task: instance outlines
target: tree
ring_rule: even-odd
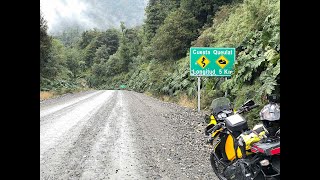
[[[94,63],[96,64],[100,64],[102,62],[106,62],[108,59],[110,55],[109,56],[108,50],[106,46],[107,45],[103,45],[101,46],[96,50],[94,59]]]
[[[164,20],[166,15],[164,13],[161,9],[162,9],[162,5],[158,3],[155,3],[157,4],[147,6],[146,11],[147,18],[146,18],[144,26],[145,37],[148,45],[149,44],[150,44],[151,39],[153,38],[156,33],[156,30],[160,27]]]
[[[147,46],[156,33],[157,29],[162,25],[165,19],[170,12],[179,7],[180,3],[180,1],[165,0],[162,0],[158,1],[149,1],[148,6],[147,6],[145,11],[146,17],[145,23],[143,28],[145,33],[146,42]]]
[[[47,33],[47,22],[44,18],[42,13],[40,10],[40,80],[42,81],[43,78],[49,78],[50,76],[50,72],[48,72],[48,64],[50,57],[50,52],[52,44],[51,43],[52,39]]]
[[[60,34],[55,35],[54,37],[60,40],[66,46],[71,47],[75,47],[77,44],[79,40],[80,42],[81,36],[81,32],[78,26],[73,28],[71,27],[68,29],[63,30]]]
[[[119,31],[115,29],[109,29],[105,31],[98,35],[96,42],[97,43],[97,47],[101,47],[102,45],[106,45],[107,50],[109,55],[110,55],[114,54],[117,50],[119,46],[119,40],[120,42],[119,35]]]
[[[83,49],[87,47],[94,39],[97,35],[99,33],[97,29],[92,29],[94,30],[89,30],[85,31],[81,34],[81,38],[79,42],[79,45],[80,49]]]
[[[49,61],[45,69],[46,73],[48,70],[50,73],[50,78],[48,78],[52,81],[54,81],[57,79],[68,79],[68,69],[66,66],[67,55],[66,54],[66,49],[61,41],[58,39],[53,38],[52,41],[52,46],[51,48]]]
[[[192,0],[194,1],[186,0],[181,0],[181,8],[191,13],[196,19],[199,23],[197,28],[201,28],[204,24],[208,23],[210,26],[212,23],[212,18],[215,13],[218,9],[218,7],[225,4],[229,4],[235,0]]]
[[[106,69],[105,67],[106,75],[107,77],[114,76],[122,72],[126,72],[127,70],[127,66],[126,59],[120,58],[118,54],[117,53],[115,54],[110,56],[109,60],[108,61],[105,65]]]
[[[123,71],[126,72],[128,71],[129,64],[133,62],[134,57],[138,56],[138,55],[140,52],[140,48],[141,40],[138,35],[139,33],[139,28],[135,28],[127,29],[122,21],[121,26],[122,34],[119,49],[117,54],[123,64],[121,66]]]
[[[105,45],[107,49],[107,53],[110,55],[114,54],[117,50],[119,46],[119,33],[118,31],[114,29],[110,29],[105,32],[103,32],[99,31],[95,29],[92,31],[86,31],[82,34],[82,38],[79,42],[79,47],[84,50],[84,57],[85,63],[87,68],[90,68],[93,64],[93,63],[97,49],[99,48],[103,45]]]
[[[175,60],[185,56],[187,51],[190,46],[191,41],[197,37],[197,23],[196,19],[192,15],[192,14],[182,9],[179,9],[169,14],[167,18],[165,19],[164,24],[160,27],[155,36],[152,40],[153,42],[152,47],[152,51],[155,53],[154,58],[162,60],[171,59]]]
[[[82,60],[82,56],[77,49],[73,48],[68,48],[66,52],[67,52],[66,66],[71,72],[72,73],[71,78],[76,79],[74,78],[80,77],[81,73],[84,69],[84,61]]]

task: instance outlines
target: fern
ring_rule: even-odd
[[[264,57],[258,57],[256,60],[249,62],[250,69],[251,68],[254,70],[256,70],[262,63],[263,62],[266,60]]]
[[[265,81],[259,89],[258,92],[258,93],[261,97],[263,94],[271,94],[277,84],[275,79],[270,77],[269,77],[265,79]]]
[[[273,70],[272,74],[275,79],[280,73],[280,59],[277,64],[273,69]]]
[[[243,77],[243,81],[246,82],[244,81],[249,81],[251,79],[252,75],[252,71],[247,71],[247,72]]]
[[[188,79],[184,79],[181,84],[182,88],[185,88],[189,85],[190,81],[189,83]]]

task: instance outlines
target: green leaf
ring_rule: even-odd
[[[277,64],[273,69],[273,74],[272,72],[273,77],[277,77],[280,73],[280,59]]]

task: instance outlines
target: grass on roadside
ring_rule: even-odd
[[[55,96],[55,93],[52,91],[40,91],[40,100],[46,100],[51,98]]]
[[[59,96],[70,93],[79,93],[79,92],[92,90],[94,89],[88,88],[79,88],[71,89],[65,88],[61,88],[61,89],[54,91],[53,90],[47,91],[40,91],[40,101],[49,99],[54,98],[58,96]]]
[[[184,107],[193,108],[191,109],[196,109],[197,107],[197,103],[196,99],[191,99],[185,94],[184,94],[180,95],[180,96],[177,103],[182,106]]]
[[[181,94],[177,96],[173,97],[174,96],[162,95],[157,95],[159,96],[154,95],[150,92],[147,91],[143,93],[148,96],[153,97],[165,102],[170,102],[175,103],[183,107],[191,108],[192,109],[196,109],[197,107],[197,100],[193,98],[194,99],[189,98],[186,94]]]

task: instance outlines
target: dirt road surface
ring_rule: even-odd
[[[133,179],[137,180],[146,179],[217,179],[212,171],[209,160],[210,149],[205,143],[206,137],[203,130],[205,126],[202,115],[191,109],[182,107],[172,103],[163,102],[143,94],[130,91],[105,90],[103,91],[90,91],[72,94],[53,99],[42,101],[40,105],[40,179],[79,179],[83,180],[110,179]]]

